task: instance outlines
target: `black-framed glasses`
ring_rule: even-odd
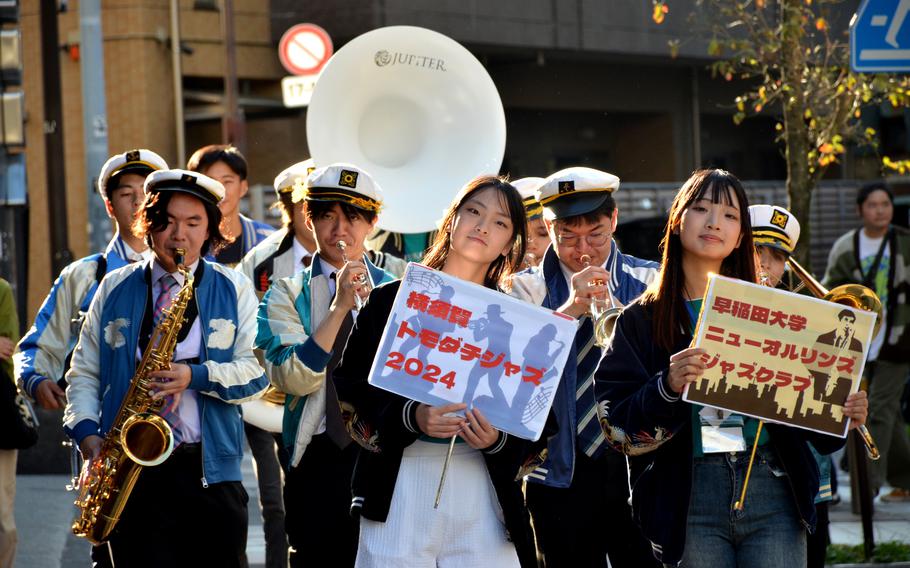
[[[558,244],[562,246],[571,247],[575,247],[580,243],[580,238],[584,238],[588,245],[592,247],[600,247],[606,244],[610,237],[609,233],[596,233],[588,234],[583,237],[573,234],[566,234],[561,232],[556,235]]]

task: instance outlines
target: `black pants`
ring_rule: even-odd
[[[284,494],[285,500],[285,524],[291,549],[290,562],[291,567],[302,567],[331,566],[335,568],[342,568],[354,565],[358,545],[359,521],[349,514],[352,498],[351,479],[359,446],[351,442],[343,451],[324,433],[313,437],[298,465],[291,468],[286,477]]]
[[[259,493],[259,505],[261,512],[266,549],[265,560],[265,568],[283,568],[287,566],[288,546],[285,530],[285,517],[282,493],[282,462],[287,463],[279,457],[287,452],[272,433],[244,422],[244,428],[254,461]]]
[[[628,477],[625,456],[607,449],[596,461],[577,451],[572,485],[568,488],[555,488],[532,482],[527,483],[526,495],[527,503],[533,519],[538,546],[547,568],[606,567],[608,554],[612,568],[633,568],[659,566],[652,553],[649,545],[634,522],[629,504]]]
[[[817,523],[815,532],[807,535],[807,568],[824,568],[827,548],[830,542],[829,523],[829,502],[816,503]],[[836,472],[832,471],[832,478],[836,477]]]
[[[246,568],[247,516],[248,496],[240,481],[223,482],[202,486],[202,456],[197,444],[193,447],[180,447],[161,465],[143,468],[121,517],[108,542],[92,548],[92,558],[96,567],[117,568],[187,567],[210,566]]]

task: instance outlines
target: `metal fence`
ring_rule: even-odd
[[[855,209],[855,195],[859,187],[868,182],[859,180],[824,181],[814,192],[810,214],[811,233],[810,240],[810,263],[812,272],[821,279],[827,262],[828,252],[836,239],[841,235],[860,224]],[[661,231],[670,207],[680,185],[671,183],[624,183],[615,195],[620,214],[621,225],[631,226],[640,231]],[[765,203],[786,206],[788,202],[784,181],[743,181],[751,204]],[[646,241],[655,243],[659,241],[660,235],[634,235]],[[625,239],[634,238],[627,229]],[[643,255],[654,258],[657,254],[656,247],[652,255]],[[620,242],[625,233],[619,230]]]

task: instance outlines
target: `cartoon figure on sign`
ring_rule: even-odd
[[[565,347],[565,343],[555,339],[557,331],[556,326],[552,324],[547,324],[534,336],[530,339],[523,352],[523,364],[527,367],[542,369],[549,369],[539,382],[542,384],[557,375],[556,371],[552,368],[555,362]],[[511,405],[513,415],[517,415],[517,411],[521,408],[523,426],[535,418],[538,412],[529,411],[528,407],[535,389],[536,383],[522,380],[519,384]],[[531,433],[529,429],[526,437],[531,438]],[[555,348],[551,353],[551,346],[555,342]]]
[[[837,359],[844,356],[849,356],[847,352],[852,352],[862,354],[863,348],[862,343],[854,337],[856,316],[850,309],[844,309],[838,313],[838,323],[835,329],[819,336],[816,340],[816,345],[830,346],[834,348],[834,353],[828,356],[827,360],[835,359],[830,364],[824,363],[826,357],[820,356],[810,370],[814,378],[813,391],[813,398],[818,401],[841,405],[850,392],[852,384],[850,377],[839,377]],[[830,349],[817,349],[818,353],[830,352]]]
[[[474,337],[476,341],[487,339],[487,347],[468,377],[468,383],[463,399],[466,403],[470,404],[482,377],[486,376],[492,399],[478,399],[474,406],[479,407],[485,412],[494,405],[506,405],[505,397],[499,382],[503,372],[505,363],[510,361],[510,343],[514,326],[502,317],[502,307],[497,304],[492,304],[487,307],[484,317],[471,321],[468,327],[474,330]]]

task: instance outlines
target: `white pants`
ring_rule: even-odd
[[[462,443],[456,444],[450,463],[438,510],[433,507],[448,445],[418,441],[405,449],[395,487],[387,522],[383,523],[361,518],[356,568],[424,568],[519,567],[515,546],[507,540],[501,509],[495,495],[481,452]]]

